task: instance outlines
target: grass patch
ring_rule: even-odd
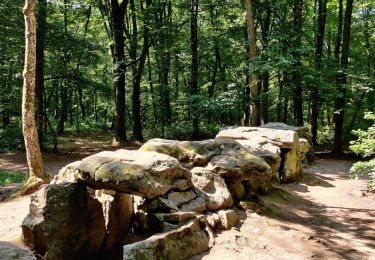
[[[8,171],[0,170],[0,186],[9,186],[15,183],[21,183],[25,182],[27,178],[26,174],[20,171]]]

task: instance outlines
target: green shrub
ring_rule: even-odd
[[[372,113],[365,113],[365,119],[373,120],[374,121],[373,125],[368,128],[367,131],[359,130],[352,131],[359,138],[356,140],[351,142],[350,149],[356,153],[361,155],[365,158],[371,157],[375,155],[375,115]],[[369,177],[368,184],[368,189],[371,191],[375,191],[375,158],[368,161],[358,162],[353,165],[350,170],[352,178],[356,179],[362,176]]]
[[[24,148],[24,141],[22,131],[23,130],[19,127],[12,127],[4,130],[0,130],[0,153],[7,152],[9,152],[19,150],[23,150]]]
[[[0,173],[0,186],[8,186],[15,183],[21,183],[25,181],[26,181],[27,177],[26,174],[20,171],[5,171],[1,170]]]

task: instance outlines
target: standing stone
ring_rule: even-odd
[[[22,231],[25,244],[32,250],[42,256],[47,256],[49,260],[68,259],[95,259],[100,252],[105,236],[105,225],[100,202],[88,195],[86,187],[82,184],[78,183],[70,183],[66,184],[51,184],[43,186],[40,190],[31,196],[30,213],[27,215],[22,224]]]
[[[121,241],[125,238],[128,232],[133,212],[133,204],[131,195],[123,194],[104,190],[100,197],[97,199],[102,203],[103,213],[105,221],[106,234],[103,247],[103,251],[109,252],[113,251],[121,245]]]

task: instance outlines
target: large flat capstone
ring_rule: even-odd
[[[190,171],[181,166],[178,160],[170,156],[154,152],[146,152],[123,150],[109,151],[102,152],[88,157],[79,162],[64,167],[54,179],[52,183],[59,183],[81,181],[90,187],[96,189],[102,189],[113,190],[122,193],[136,195],[147,198],[151,198],[163,195],[170,190],[185,190],[192,187]]]

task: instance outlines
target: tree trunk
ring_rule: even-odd
[[[294,5],[294,22],[293,20],[294,28],[294,41],[292,54],[294,58],[295,62],[294,69],[292,74],[294,91],[293,101],[294,111],[294,118],[296,126],[303,126],[303,108],[302,91],[301,68],[302,68],[301,61],[300,53],[298,49],[301,47],[302,25],[302,0],[295,0]]]
[[[350,39],[351,22],[352,14],[353,0],[347,0],[346,6],[345,17],[345,22],[344,27],[342,48],[341,57],[341,65],[342,71],[338,74],[336,79],[339,95],[336,99],[335,106],[336,111],[334,116],[335,120],[335,128],[334,145],[333,152],[339,154],[343,153],[343,137],[344,119],[345,113],[346,93],[347,73],[346,71],[348,66],[349,49]]]
[[[199,0],[191,0],[191,50],[192,54],[191,67],[191,80],[190,93],[192,97],[198,95],[198,14]],[[198,138],[199,134],[199,124],[198,109],[195,104],[192,104],[192,138]]]
[[[260,124],[262,125],[268,123],[269,119],[268,114],[269,103],[268,105],[269,89],[269,81],[270,77],[269,72],[268,70],[263,73],[262,78],[262,84],[260,104]],[[262,47],[263,57],[264,61],[268,62],[267,51],[269,41],[268,37],[269,37],[270,24],[271,20],[271,9],[267,0],[266,2],[266,9],[263,16],[262,27]]]
[[[29,179],[20,191],[21,194],[28,194],[35,191],[39,186],[49,181],[49,177],[44,170],[41,152],[39,144],[35,116],[35,87],[36,65],[36,31],[35,8],[35,0],[26,0],[23,10],[25,21],[25,38],[26,42],[25,47],[25,59],[23,75],[24,79],[22,97],[22,126],[26,152],[27,161],[29,169]]]
[[[36,118],[39,144],[42,151],[44,150],[43,140],[44,132],[43,134],[44,124],[44,90],[45,92],[44,83],[44,47],[46,26],[47,4],[47,0],[38,0],[37,24],[36,35],[36,74],[35,79],[36,91]]]
[[[124,35],[124,9],[122,4],[126,1],[123,1],[120,6],[117,0],[111,0],[111,13],[112,11],[111,21],[113,29],[114,44],[113,55],[113,60],[114,66],[113,70],[114,76],[114,85],[116,92],[116,108],[114,136],[116,142],[121,143],[127,142],[125,122],[125,70]]]
[[[318,5],[319,5],[318,14],[318,19],[317,24],[318,24],[316,40],[315,63],[315,67],[317,71],[321,71],[321,66],[323,50],[324,39],[326,19],[326,14],[327,0],[319,0]],[[317,145],[317,137],[318,123],[319,91],[317,85],[311,92],[311,117],[310,124],[311,122],[312,142],[315,145]]]
[[[339,63],[339,58],[341,46],[342,33],[342,29],[343,11],[343,0],[339,0],[339,4],[338,21],[337,34],[336,39],[336,43],[334,51],[334,57],[337,63],[338,61]]]
[[[245,0],[246,16],[247,31],[248,43],[248,52],[249,64],[250,68],[249,69],[249,80],[248,85],[249,91],[246,91],[246,95],[248,92],[250,96],[250,102],[249,107],[245,108],[243,123],[243,125],[259,126],[259,97],[258,86],[257,84],[258,80],[256,75],[254,71],[255,70],[254,66],[251,62],[256,56],[256,35],[254,22],[253,5],[253,0]]]

